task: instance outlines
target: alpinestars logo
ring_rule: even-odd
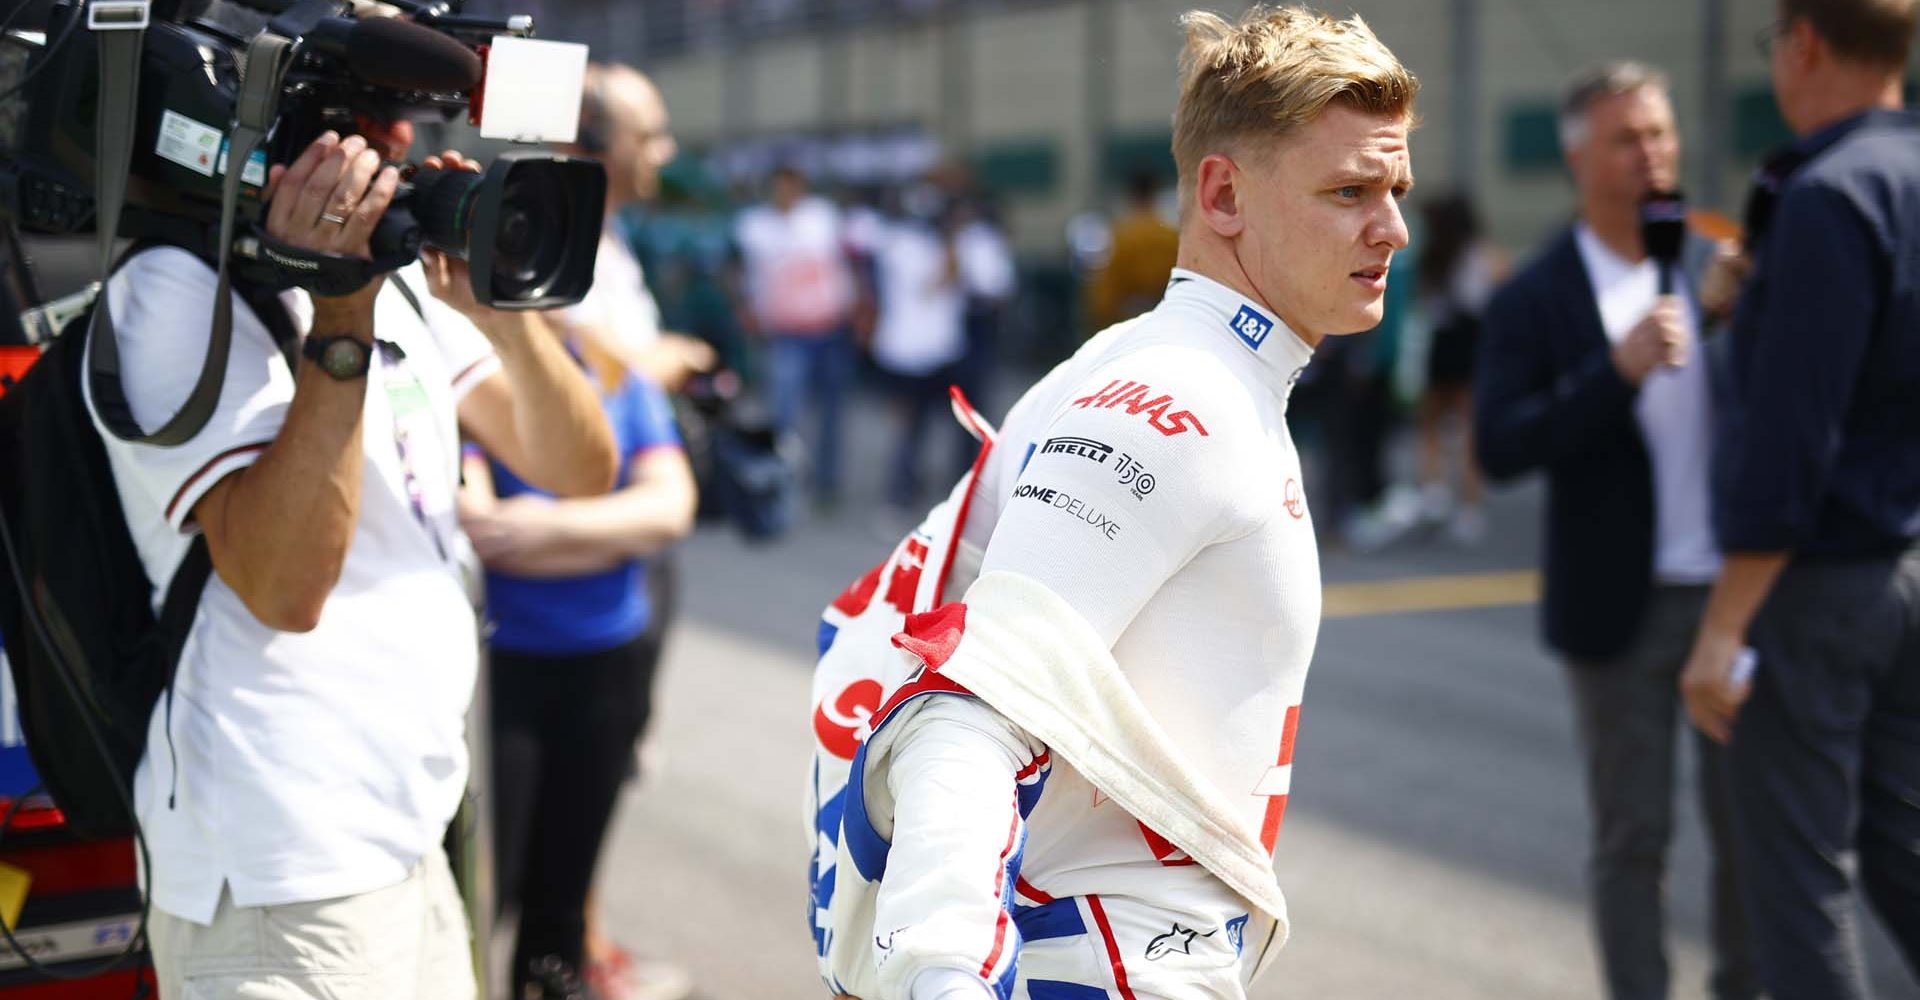
[[[1170,931],[1151,939],[1144,955],[1149,961],[1157,961],[1166,956],[1174,953],[1192,955],[1192,946],[1196,938],[1211,938],[1218,930],[1210,931],[1203,935],[1178,923],[1174,923]]]
[[[1048,439],[1041,448],[1043,454],[1071,454],[1104,465],[1113,450],[1112,446],[1090,438],[1070,436],[1062,436]]]
[[[1110,541],[1116,539],[1121,526],[1080,499],[1055,489],[1028,484],[1023,484],[1014,491],[1013,497],[1034,499],[1067,513],[1083,521],[1100,533]]]
[[[1259,350],[1273,330],[1273,322],[1248,306],[1242,306],[1231,321],[1231,327],[1239,338],[1255,351]]]
[[[1189,410],[1173,410],[1174,400],[1170,394],[1153,395],[1149,385],[1131,380],[1113,380],[1096,393],[1074,400],[1071,405],[1078,408],[1123,409],[1130,415],[1148,414],[1148,423],[1162,435],[1170,437],[1193,431],[1204,437],[1208,432],[1198,417]]]

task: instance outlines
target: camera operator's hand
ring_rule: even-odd
[[[342,139],[330,130],[311,143],[291,165],[271,169],[268,182],[266,232],[276,239],[302,249],[370,259],[369,237],[394,197],[399,178],[396,168],[382,165],[381,153],[369,147],[365,138],[355,135]]]
[[[422,267],[428,279],[430,293],[485,330],[485,320],[497,311],[478,302],[473,295],[467,262],[436,249],[429,248],[422,251]],[[427,157],[422,163],[422,168],[460,170],[478,173],[481,169],[479,163],[454,150],[447,150],[439,154]]]

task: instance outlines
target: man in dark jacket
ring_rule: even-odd
[[[1679,677],[1720,559],[1711,531],[1708,490],[1712,413],[1707,357],[1699,338],[1709,323],[1694,294],[1713,245],[1693,237],[1669,295],[1641,240],[1640,204],[1648,192],[1674,186],[1680,150],[1664,76],[1644,66],[1620,62],[1589,71],[1572,80],[1561,109],[1561,139],[1579,196],[1579,220],[1497,294],[1486,313],[1476,384],[1475,443],[1481,464],[1496,479],[1544,467],[1549,479],[1544,621],[1547,643],[1566,659],[1585,760],[1593,828],[1590,875],[1594,922],[1608,993],[1615,1000],[1666,998],[1670,979],[1663,932],[1665,858],[1672,831]],[[1719,747],[1702,739],[1701,793],[1716,860],[1713,880],[1714,996],[1722,1000],[1755,996],[1729,850],[1729,812]]]
[[[1754,269],[1741,294],[1730,342],[1734,392],[1719,437],[1714,526],[1728,554],[1683,679],[1689,714],[1706,733],[1731,743],[1729,761],[1761,984],[1778,1000],[1867,996],[1856,918],[1855,874],[1917,974],[1920,970],[1920,120],[1901,109],[1904,69],[1920,12],[1915,0],[1783,0],[1766,35],[1777,103],[1798,140],[1767,164],[1748,219]],[[1738,676],[1743,646],[1757,654],[1751,680]]]

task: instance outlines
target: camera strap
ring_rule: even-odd
[[[404,250],[382,257],[372,259],[324,252],[297,247],[271,237],[262,232],[256,232],[240,239],[236,245],[238,253],[243,257],[259,261],[264,267],[266,283],[271,287],[301,287],[320,295],[345,295],[362,288],[375,279],[408,264],[417,257],[417,253]]]
[[[221,217],[213,250],[219,268],[211,332],[200,374],[185,404],[165,425],[148,435],[132,422],[106,421],[109,430],[124,441],[173,447],[191,440],[209,421],[219,400],[230,350],[232,327],[231,245],[244,170],[275,118],[282,79],[294,53],[296,41],[268,30],[257,35],[248,45],[234,121],[230,130],[222,191]],[[121,398],[121,361],[109,306],[107,278],[124,197],[134,132],[143,16],[138,29],[102,30],[100,36],[101,101],[97,115],[96,218],[102,277],[101,291],[92,319],[88,377],[95,388],[95,399]],[[149,0],[112,0],[136,4],[144,11]],[[108,0],[93,0],[92,8]]]

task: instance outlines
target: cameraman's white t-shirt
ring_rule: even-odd
[[[463,727],[478,663],[476,624],[456,556],[462,544],[454,509],[459,453],[456,401],[499,366],[488,343],[462,316],[427,295],[424,277],[416,265],[400,273],[421,299],[425,323],[390,280],[376,301],[375,334],[394,347],[376,350],[363,416],[364,475],[359,520],[342,571],[315,629],[302,635],[275,631],[258,622],[216,572],[206,588],[176,679],[169,731],[166,699],[156,709],[135,784],[136,804],[150,847],[152,904],[185,920],[211,922],[225,884],[239,906],[309,901],[361,893],[401,882],[427,851],[436,849],[463,792],[468,763]],[[231,355],[217,412],[192,442],[173,448],[128,444],[100,428],[129,525],[159,602],[190,542],[194,506],[218,480],[254,462],[278,434],[294,392],[294,377],[263,323],[235,296]],[[207,342],[217,276],[198,259],[176,248],[155,248],[130,259],[107,285],[123,359],[123,389],[139,426],[151,432],[180,408],[196,380]],[[312,307],[303,292],[283,295],[299,330],[307,329]]]

